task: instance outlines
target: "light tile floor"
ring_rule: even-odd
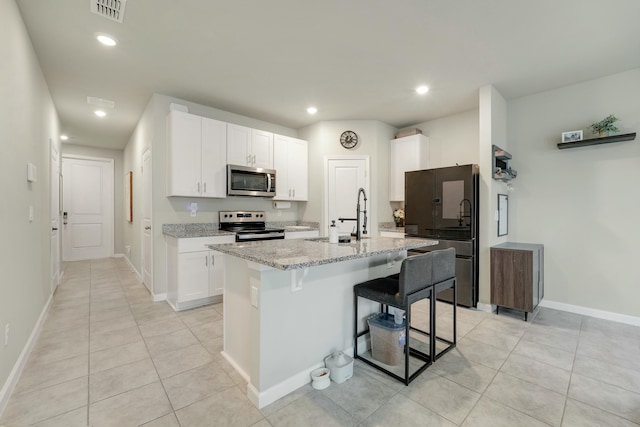
[[[164,302],[152,303],[148,292],[120,259],[67,263],[63,282],[55,295],[40,336],[4,413],[0,418],[0,426],[78,426],[348,426],[589,426],[631,426],[640,424],[640,328],[543,308],[527,323],[513,316],[460,309],[458,318],[459,346],[432,365],[408,387],[357,361],[353,378],[341,385],[334,384],[320,392],[308,385],[259,411],[245,397],[246,383],[219,354],[222,346],[222,308],[220,304],[176,313]],[[444,335],[450,326],[450,305],[439,305],[439,325]],[[428,313],[422,305],[414,307],[414,320],[426,319]]]

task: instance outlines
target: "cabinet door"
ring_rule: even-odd
[[[201,196],[201,117],[178,111],[171,111],[167,118],[167,196]]]
[[[209,266],[209,296],[223,295],[224,287],[224,254],[216,251],[209,251],[209,257],[210,261]]]
[[[274,154],[274,168],[276,171],[276,193],[274,197],[275,200],[290,200],[291,196],[291,189],[288,178],[289,164],[288,152],[289,142],[289,137],[279,135],[275,135],[273,148]]]
[[[304,201],[308,200],[308,146],[307,141],[292,138],[289,142],[288,147],[288,178],[289,186],[292,190],[292,200],[300,201]]]
[[[252,129],[251,132],[251,148],[249,153],[252,157],[252,166],[260,168],[273,169],[274,165],[273,160],[273,133]]]
[[[184,302],[209,297],[209,251],[203,251],[184,253],[178,254],[178,302]]]
[[[227,159],[226,152],[227,140],[226,142],[227,128],[226,123],[208,118],[202,118],[202,154],[201,158],[202,180],[201,192],[203,197],[211,197],[222,198],[226,197],[226,165]]]
[[[497,305],[521,310],[531,312],[533,308],[533,257],[531,251],[517,250],[507,250],[491,248],[491,303]]]
[[[251,129],[247,127],[233,124],[227,124],[227,163],[230,164],[244,166],[250,166],[249,157],[249,150],[251,139]]]
[[[389,158],[390,158],[389,173],[389,201],[404,201],[405,195],[405,172],[410,171],[420,170],[428,168],[428,138],[422,135],[414,135],[391,140]]]

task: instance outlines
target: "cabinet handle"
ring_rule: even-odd
[[[255,153],[252,157],[254,159],[252,160],[254,167],[256,163],[256,157]]]
[[[197,185],[197,192],[200,193],[200,182],[198,182]]]
[[[292,190],[293,194],[294,199],[295,197],[295,189]]]
[[[214,265],[215,259],[213,253],[211,256],[211,267],[215,266]]]
[[[251,165],[251,155],[247,155],[246,161],[247,163],[247,165]]]
[[[208,256],[209,255],[205,256],[205,266],[208,267]]]
[[[291,197],[291,189],[289,189],[288,192],[288,196]]]
[[[204,182],[203,187],[203,193],[206,193],[207,191],[207,187],[206,182]]]

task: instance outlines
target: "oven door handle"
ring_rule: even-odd
[[[263,240],[276,239],[280,239],[284,238],[284,233],[256,233],[248,234],[243,233],[237,235],[237,241],[252,240]]]

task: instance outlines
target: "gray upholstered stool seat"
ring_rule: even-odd
[[[438,357],[456,346],[456,307],[455,264],[455,249],[449,249],[430,252],[403,260],[401,270],[396,279],[394,275],[367,281],[354,286],[354,353],[355,357],[399,380],[407,385],[429,366]],[[380,303],[380,312],[388,312],[389,307],[394,307],[405,311],[404,376],[397,375],[374,360],[360,355],[358,351],[358,338],[371,332],[368,328],[361,332],[358,331],[358,298],[363,298]],[[453,341],[436,337],[436,302],[435,293],[448,288],[453,288],[454,297],[453,316]],[[411,326],[411,304],[426,298],[430,298],[429,332]],[[429,337],[429,352],[427,353],[410,346],[410,331],[414,331]],[[422,361],[415,371],[410,374],[410,356]],[[436,339],[449,343],[448,347],[436,354]]]

